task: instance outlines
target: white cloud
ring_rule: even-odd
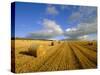
[[[70,16],[68,21],[69,23],[78,22],[89,23],[93,21],[97,16],[97,8],[95,7],[82,6],[81,5],[75,13],[75,11],[73,12],[72,10],[71,16]]]
[[[52,6],[48,6],[46,9],[46,13],[52,15],[57,15],[58,13],[57,9],[55,8],[57,7]]]
[[[44,19],[43,19],[42,23],[43,21],[42,25],[43,23],[43,29],[39,31],[35,32],[32,32],[28,34],[28,37],[35,39],[50,39],[54,37],[56,37],[63,34],[63,32],[60,26],[60,25],[57,24],[54,20]]]
[[[43,21],[43,25],[45,29],[53,31],[53,33],[58,34],[62,34],[63,32],[60,26],[61,25],[58,25],[55,21],[47,19],[44,19]]]
[[[97,40],[97,34],[91,34],[89,35],[85,35],[77,37],[77,39],[86,40]]]
[[[31,38],[42,39],[49,39],[53,38],[57,36],[63,35],[68,38],[71,39],[85,39],[90,38],[89,36],[90,34],[94,34],[97,33],[97,15],[96,11],[97,12],[95,7],[91,8],[93,7],[85,7],[81,6],[83,7],[79,7],[78,11],[75,12],[71,14],[71,16],[69,18],[70,22],[74,24],[74,20],[75,21],[77,22],[78,20],[78,25],[77,23],[76,27],[67,28],[65,31],[63,31],[59,24],[58,24],[53,20],[47,19],[43,19],[43,20],[40,24],[44,25],[43,26],[43,29],[39,31],[35,32],[33,32],[29,34]],[[56,8],[57,7],[52,6],[48,6],[46,10],[46,13],[52,15],[57,15],[59,13]],[[65,7],[61,7],[64,9],[65,9]]]
[[[66,32],[73,32],[77,30],[76,28],[68,28],[67,27]]]
[[[96,20],[91,23],[80,23],[77,27],[73,28],[67,28],[65,32],[64,31],[65,36],[69,36],[71,38],[77,38],[82,36],[83,37],[85,35],[93,34],[97,33],[97,21]]]
[[[79,20],[80,17],[81,19],[81,13],[79,12],[74,12],[74,14],[73,12],[69,18],[70,21],[74,21]]]
[[[68,37],[76,39],[79,38],[86,38],[86,35],[94,34],[97,33],[97,8],[95,7],[81,6],[83,7],[80,6],[78,10],[76,12],[72,12],[71,16],[69,18],[68,23],[69,21],[72,25],[75,24],[76,24],[76,27],[69,28],[68,27],[64,33],[65,36],[70,36]],[[77,21],[77,25],[76,23]]]
[[[77,39],[88,40],[89,38],[89,36],[88,35],[85,35],[77,37]]]

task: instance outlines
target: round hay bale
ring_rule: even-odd
[[[38,57],[45,55],[46,51],[45,49],[46,47],[42,45],[36,45],[34,44],[30,46],[28,50],[28,52],[31,56]]]
[[[89,42],[88,45],[92,46],[94,44],[91,42]]]
[[[28,49],[28,53],[32,56],[37,57],[37,50],[39,46],[40,45],[34,44],[32,44]]]

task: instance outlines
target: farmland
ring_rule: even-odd
[[[14,49],[12,46],[12,54],[13,54],[16,56],[11,55],[13,60],[15,57],[15,71],[16,73],[31,72],[37,72],[41,71],[39,72],[48,71],[53,71],[70,70],[85,69],[89,69],[96,68],[97,66],[97,42],[95,41],[80,41],[82,40],[73,41],[75,40],[71,41],[73,40],[67,41],[59,41],[43,40],[15,40],[15,54],[14,53]],[[38,45],[38,46],[37,50],[36,48],[37,54],[36,58],[35,56],[30,54],[29,50],[30,46],[32,46],[33,45]],[[13,39],[12,42],[14,41]]]

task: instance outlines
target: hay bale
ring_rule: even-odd
[[[54,42],[51,42],[51,46],[54,46]]]
[[[39,46],[40,45],[36,45],[35,44],[31,45],[28,49],[28,53],[32,56],[37,57],[37,50]]]
[[[42,56],[46,53],[45,46],[39,45],[31,45],[28,50],[28,51],[31,56],[38,57]]]
[[[89,43],[87,44],[91,46],[94,44],[91,42]]]

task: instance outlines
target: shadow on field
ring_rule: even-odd
[[[32,56],[37,57],[31,53],[27,51],[21,51],[20,54],[27,55],[28,56]]]

